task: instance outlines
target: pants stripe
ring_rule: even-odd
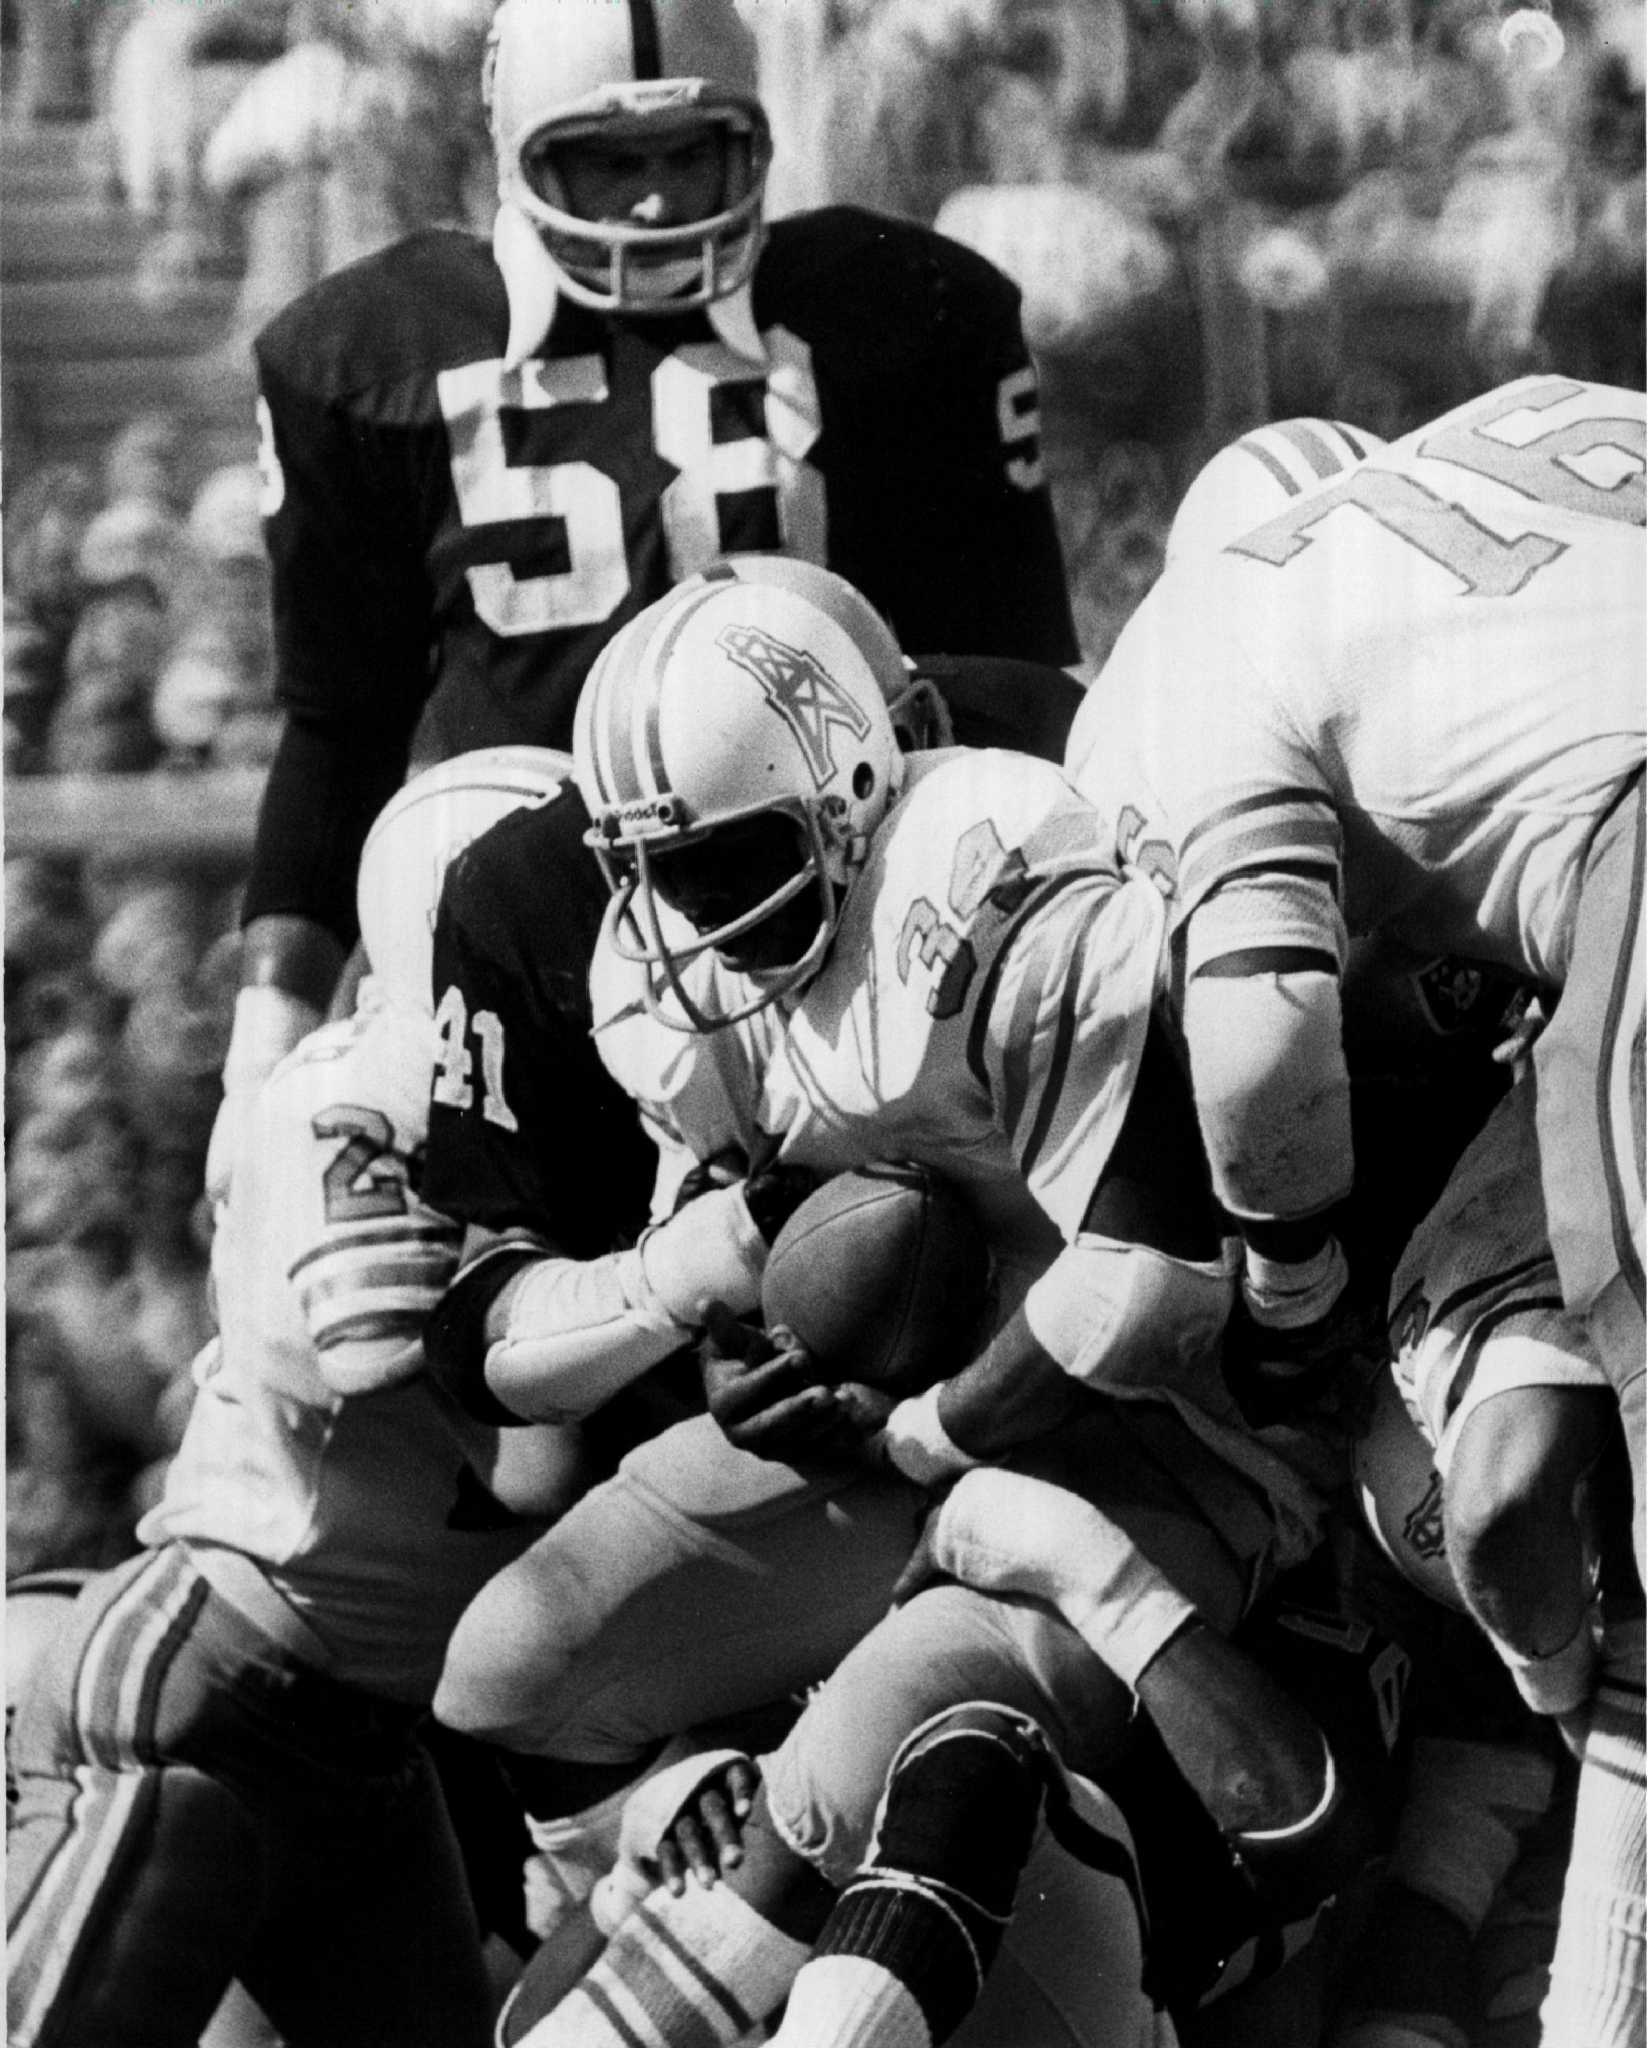
[[[60,1840],[15,1919],[11,1947],[12,1981],[30,1985],[26,2007],[16,2026],[13,2048],[26,2048],[44,2024],[81,1952],[97,1933],[99,1910],[115,1910],[115,1869],[127,1845],[137,1843],[150,1825],[159,1787],[147,1773],[157,1761],[156,1730],[162,1688],[210,1592],[181,1550],[166,1549],[147,1560],[96,1619],[83,1648],[74,1684],[74,1731],[82,1758]]]
[[[181,1550],[163,1550],[155,1553],[107,1605],[92,1627],[82,1647],[74,1688],[74,1727],[86,1761],[117,1770],[123,1761],[121,1737],[128,1704],[126,1685],[134,1674],[141,1685],[141,1667],[135,1654],[145,1635],[156,1628],[157,1608],[184,1577],[188,1564]]]
[[[148,1780],[132,1775],[110,1776],[83,1765],[77,1773],[78,1787],[62,1847],[16,1925],[9,1944],[11,1981],[31,1983],[32,1991],[22,2014],[12,2016],[11,2048],[32,2048],[75,1962],[77,1949],[94,1930],[92,1907],[128,1840],[146,1826],[156,1790]]]
[[[1642,924],[1642,803],[1638,796],[1631,842],[1631,888],[1623,929],[1623,941],[1605,1016],[1597,1075],[1597,1114],[1603,1137],[1603,1157],[1614,1242],[1620,1268],[1639,1309],[1647,1306],[1641,1251],[1637,1240],[1643,1209],[1643,1194],[1635,1152],[1631,1095],[1632,1070],[1642,1018],[1641,966],[1637,956]]]

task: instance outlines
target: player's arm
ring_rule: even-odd
[[[433,962],[442,1050],[433,1085],[424,1187],[426,1195],[471,1228],[462,1267],[429,1326],[431,1369],[471,1413],[495,1423],[581,1420],[697,1335],[705,1300],[718,1297],[754,1309],[768,1244],[793,1202],[783,1173],[721,1186],[699,1176],[691,1198],[645,1229],[644,1191],[656,1183],[673,1191],[695,1161],[661,1116],[647,1124],[600,1063],[588,1029],[584,990],[602,890],[591,864],[588,930],[574,914],[580,845],[553,862],[547,836],[560,822],[544,813],[483,835],[450,870],[437,917]],[[557,873],[562,890],[553,919],[512,863],[522,854]]]
[[[411,1155],[373,1083],[373,1062],[392,1062],[403,1052],[421,1068],[428,1054],[425,1040],[411,1048],[401,1035],[406,1025],[383,1019],[341,1062],[328,1059],[320,1070],[337,1082],[323,1094],[311,1085],[306,1061],[281,1070],[261,1091],[260,1141],[270,1185],[291,1190],[283,1226],[292,1218],[307,1219],[286,1245],[285,1272],[313,1343],[316,1367],[331,1391],[346,1398],[375,1393],[413,1379],[423,1369],[423,1327],[457,1266],[461,1229],[428,1206],[415,1190]]]
[[[289,343],[267,337],[258,346],[259,413],[278,696],[287,716],[261,804],[243,910],[242,988],[229,1072],[248,1073],[287,1033],[292,1043],[323,1012],[355,933],[354,878],[368,826],[403,777],[413,728],[428,689],[430,608],[416,537],[407,532],[405,499],[376,471],[366,428],[306,383]]]
[[[1216,1346],[1233,1294],[1188,1085],[1164,1025],[1152,1019],[1127,1114],[1074,1237],[981,1355],[958,1374],[893,1409],[884,1439],[888,1458],[912,1477],[935,1482],[977,1463],[1000,1461],[1058,1431],[1091,1409],[1093,1395],[1171,1381],[1186,1351]]]

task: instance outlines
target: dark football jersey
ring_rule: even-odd
[[[371,719],[385,748],[404,741],[431,691],[441,752],[502,743],[568,744],[577,689],[600,647],[634,613],[726,551],[780,549],[827,563],[863,589],[910,650],[1010,654],[1064,664],[1078,654],[1040,456],[1035,378],[1019,329],[1017,289],[976,254],[925,229],[841,207],[779,221],[770,230],[753,282],[752,309],[767,361],[738,355],[700,310],[674,318],[602,318],[564,300],[543,350],[512,371],[502,364],[508,317],[502,280],[483,241],[455,231],[421,232],[318,283],[258,337],[280,690],[288,707]]]
[[[589,970],[608,893],[599,867],[581,839],[589,818],[576,789],[570,786],[549,804],[512,813],[472,843],[455,861],[445,883],[434,935],[433,983],[444,1052],[432,1095],[422,1194],[440,1212],[491,1231],[526,1230],[545,1237],[571,1256],[590,1257],[632,1239],[645,1223],[657,1158],[633,1104],[610,1077],[590,1036]],[[1030,663],[975,657],[919,665],[945,699],[960,744],[1013,745],[1057,762],[1080,689],[1061,670]]]
[[[570,1257],[593,1257],[633,1238],[645,1224],[656,1156],[631,1103],[602,1066],[590,1032],[589,968],[609,894],[602,873],[582,839],[590,819],[574,786],[547,804],[514,812],[467,847],[449,869],[436,922],[432,971],[442,1049],[433,1084],[421,1193],[442,1214],[494,1231],[525,1230],[547,1238]]]

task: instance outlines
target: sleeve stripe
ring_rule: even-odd
[[[1300,451],[1318,478],[1325,480],[1339,473],[1346,466],[1334,452],[1324,437],[1303,420],[1295,419],[1277,423],[1278,433]]]
[[[1003,1048],[1002,1097],[998,1108],[1001,1120],[1010,1136],[1024,1119],[1034,1077],[1030,1058],[1047,989],[1068,989],[1068,974],[1060,974],[1060,966],[1071,949],[1069,929],[1062,921],[1050,931],[1043,921],[1019,943],[1012,964],[1017,980],[1011,1015],[996,1037]],[[998,982],[991,996],[998,996],[1002,984]]]
[[[1304,817],[1294,812],[1242,828],[1234,827],[1216,837],[1204,838],[1191,855],[1187,849],[1180,868],[1180,889],[1183,905],[1191,907],[1235,874],[1255,870],[1287,869],[1325,882],[1335,899],[1338,894],[1341,845],[1337,824]]]
[[[1542,1296],[1526,1296],[1502,1303],[1482,1315],[1473,1325],[1466,1340],[1463,1359],[1449,1386],[1443,1413],[1448,1420],[1455,1414],[1466,1393],[1479,1365],[1482,1349],[1488,1336],[1503,1323],[1515,1317],[1539,1313],[1564,1311],[1564,1304],[1559,1294]]]
[[[967,1066],[977,1084],[987,1092],[989,1085],[983,1054],[983,1046],[1003,974],[1022,933],[1037,921],[1041,913],[1062,891],[1078,883],[1100,881],[1115,885],[1117,878],[1113,869],[1106,866],[1072,870],[1047,880],[1023,903],[997,947],[979,989],[968,1035]]]
[[[366,1267],[355,1259],[298,1283],[298,1291],[310,1315],[343,1298],[360,1294],[416,1294],[430,1298],[444,1293],[458,1262],[442,1256],[442,1260],[396,1260],[392,1263]]]
[[[1023,1175],[1029,1180],[1050,1134],[1061,1103],[1082,994],[1082,970],[1092,925],[1084,923],[1063,977],[1052,1051],[1047,1064],[1038,1110],[1027,1139],[1020,1140],[1017,1133],[1022,1114],[1010,1120],[1009,1135]]]
[[[424,1313],[407,1310],[390,1311],[364,1310],[324,1327],[313,1334],[317,1351],[328,1353],[345,1346],[371,1342],[393,1342],[403,1344],[419,1337],[426,1320]]]
[[[1432,1326],[1447,1319],[1462,1307],[1486,1294],[1509,1287],[1512,1283],[1550,1268],[1551,1254],[1545,1251],[1514,1265],[1495,1270],[1456,1289],[1435,1304],[1429,1319]]]
[[[463,1231],[458,1225],[443,1220],[422,1222],[395,1215],[374,1222],[332,1232],[288,1266],[288,1278],[295,1280],[306,1268],[352,1251],[380,1251],[388,1247],[418,1244],[446,1247],[461,1245]]]
[[[1300,495],[1303,486],[1295,480],[1280,461],[1254,437],[1248,437],[1240,443],[1242,450],[1261,465],[1289,497]]]
[[[1218,830],[1233,818],[1267,809],[1299,810],[1324,813],[1331,822],[1336,835],[1337,821],[1331,802],[1320,789],[1301,786],[1290,786],[1263,790],[1212,811],[1186,832],[1180,853],[1186,855],[1198,838]]]

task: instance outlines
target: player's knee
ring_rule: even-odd
[[[539,1551],[529,1572],[509,1566],[487,1584],[466,1609],[452,1634],[434,1702],[435,1718],[455,1730],[506,1744],[518,1739],[522,1747],[532,1747],[545,1725],[555,1722],[558,1695],[600,1632],[601,1605],[586,1574],[572,1557],[551,1557]]]
[[[1504,1392],[1483,1403],[1467,1419],[1455,1446],[1445,1486],[1444,1513],[1447,1548],[1456,1570],[1467,1582],[1499,1582],[1572,1523],[1574,1486],[1604,1446],[1607,1419],[1601,1390],[1532,1385]]]
[[[940,1712],[905,1740],[892,1762],[868,1862],[936,1879],[994,1915],[1009,1912],[1019,1873],[1032,1845],[1052,1764],[1042,1731],[1022,1713],[992,1703],[975,1701]]]

